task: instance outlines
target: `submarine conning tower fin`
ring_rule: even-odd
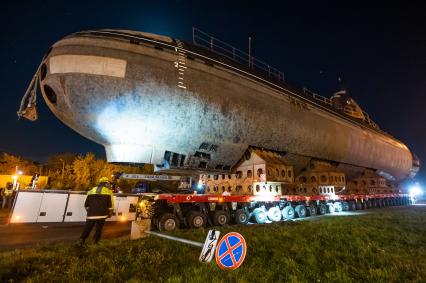
[[[366,118],[363,111],[353,98],[351,98],[347,91],[343,89],[333,94],[335,95],[331,97],[332,106],[338,110],[343,112],[347,115],[352,117],[358,119],[365,121],[367,119]]]

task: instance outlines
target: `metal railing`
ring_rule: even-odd
[[[243,65],[245,65],[251,69],[261,71],[268,74],[269,78],[273,78],[283,82],[285,81],[285,76],[283,72],[262,61],[255,58],[250,54],[238,49],[233,46],[210,35],[197,28],[193,27],[193,44],[202,47],[206,48],[214,52]],[[303,88],[303,92],[314,99],[332,107],[332,103],[331,99],[320,95],[305,88]],[[364,122],[375,128],[380,129],[377,125],[369,116],[366,112],[362,111],[364,115]],[[345,113],[346,115],[350,115],[350,113]]]
[[[326,104],[331,106],[332,104],[332,103],[330,98],[327,98],[309,90],[310,89],[304,88],[303,87],[303,92],[308,95],[310,96],[316,100],[320,101]]]
[[[199,46],[209,49],[212,51],[228,58],[243,65],[245,65],[251,69],[255,70],[259,70],[265,72],[270,77],[285,82],[285,76],[283,72],[277,69],[266,63],[255,58],[249,54],[243,51],[238,49],[233,46],[218,39],[213,37],[197,28],[193,27],[193,44]]]

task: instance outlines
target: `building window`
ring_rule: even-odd
[[[331,188],[327,187],[327,193],[330,193],[330,189]]]
[[[218,180],[218,175],[214,175],[213,178],[214,180]]]
[[[311,176],[310,181],[313,183],[317,182],[316,181],[316,177],[315,176]]]
[[[312,189],[312,193],[317,194],[317,190],[314,186]]]
[[[214,191],[217,192],[218,192],[218,186],[214,186]]]
[[[276,191],[278,194],[280,186],[278,184],[276,187]]]
[[[236,173],[236,177],[237,179],[241,179],[242,177],[242,171],[237,171]]]
[[[292,172],[293,171],[289,170],[287,172],[288,177],[291,178],[292,176]]]
[[[257,171],[257,176],[259,177],[262,176],[260,175],[264,173],[263,172],[262,168],[259,168]]]
[[[252,178],[252,170],[248,170],[247,172],[247,176],[248,178]]]
[[[268,176],[272,176],[272,171],[269,167],[267,170],[267,174]]]
[[[279,169],[276,169],[276,175],[275,173],[276,177],[279,177]]]
[[[228,192],[231,192],[232,188],[231,186],[228,186]]]
[[[327,178],[326,175],[321,175],[321,182],[323,182],[323,183],[327,182]]]
[[[286,176],[285,170],[282,170],[281,172],[281,176],[284,177]]]
[[[236,191],[239,192],[242,188],[243,187],[239,185],[237,186],[236,187]]]
[[[247,192],[252,192],[252,186],[250,185],[248,185],[247,190]]]
[[[269,191],[272,192],[272,185],[269,186]]]
[[[260,190],[260,186],[258,185],[256,185],[256,192],[259,192]]]
[[[225,188],[226,187],[222,186],[222,192],[225,192]]]

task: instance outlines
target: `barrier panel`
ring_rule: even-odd
[[[37,223],[68,222],[86,222],[86,211],[84,207],[84,203],[86,199],[86,192],[77,192],[45,190],[36,190],[34,191],[18,191],[13,206],[9,223]],[[108,218],[107,221],[131,221],[136,219],[138,196],[130,195],[120,194],[114,196],[114,209],[112,217]]]

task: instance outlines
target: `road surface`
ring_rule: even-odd
[[[8,250],[41,244],[78,241],[80,235],[83,229],[84,223],[41,223],[36,224],[20,224],[0,225],[0,251]],[[102,237],[105,238],[112,238],[130,235],[131,222],[126,222],[122,223],[106,223],[104,227]]]

